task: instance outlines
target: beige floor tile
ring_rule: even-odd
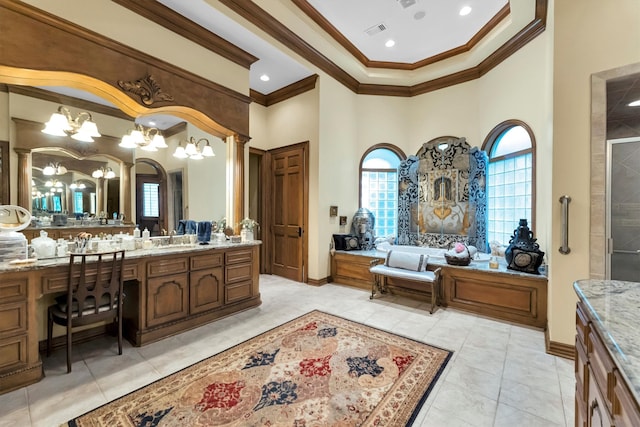
[[[0,426],[55,426],[159,378],[170,374],[310,311],[316,309],[357,321],[446,349],[456,351],[415,419],[414,426],[479,427],[573,425],[573,362],[545,354],[543,331],[474,315],[448,308],[439,308],[431,315],[429,303],[389,294],[370,301],[368,291],[332,283],[319,287],[311,286],[264,274],[261,278],[262,305],[169,338],[137,348],[125,343],[123,356],[118,356],[114,337],[101,338],[74,348],[73,372],[67,376],[64,350],[56,351],[51,358],[44,360],[46,378],[34,385],[0,396]],[[533,410],[532,403],[554,407],[553,414],[545,419]]]

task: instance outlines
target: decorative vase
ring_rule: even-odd
[[[518,227],[509,241],[509,245],[505,251],[505,259],[507,263],[507,268],[511,269],[535,274],[539,274],[538,269],[543,262],[544,252],[540,251],[539,245],[530,230],[526,219],[520,219]]]
[[[246,229],[242,229],[240,234],[242,243],[243,242],[245,242],[254,240],[254,234],[252,230]]]

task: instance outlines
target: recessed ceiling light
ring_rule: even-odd
[[[459,14],[461,16],[465,16],[469,14],[472,10],[473,9],[469,6],[465,6],[460,9]]]
[[[265,82],[270,80],[270,77],[268,75],[264,74],[260,76],[260,80]]]
[[[419,20],[423,19],[426,15],[426,12],[423,10],[416,12],[413,16],[413,17],[415,20]]]
[[[633,107],[635,107],[640,106],[640,99],[634,101],[629,103],[628,106]]]
[[[385,44],[386,47],[393,47],[395,45],[395,41],[391,39],[390,39],[386,41]]]

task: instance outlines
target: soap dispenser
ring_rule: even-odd
[[[137,223],[133,233],[134,238],[139,238],[141,237],[141,233],[139,228]]]
[[[142,232],[142,236],[143,240],[149,240],[150,238],[150,234],[149,230],[145,227],[144,231]]]

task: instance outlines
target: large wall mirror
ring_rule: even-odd
[[[640,185],[640,106],[633,106],[633,101],[640,103],[640,63],[593,74],[592,80],[591,159],[591,209],[590,242],[590,277],[600,279],[627,280],[637,281],[640,271],[640,265],[637,261],[640,253],[640,194],[637,190]]]
[[[34,217],[62,213],[72,216],[88,216],[125,217],[125,222],[142,224],[149,227],[152,234],[159,234],[176,229],[179,219],[218,220],[225,216],[227,211],[227,148],[224,139],[208,133],[178,117],[163,114],[132,118],[122,113],[114,105],[87,92],[64,87],[26,87],[8,85],[8,120],[14,124],[16,130],[12,147],[16,153],[29,152],[30,170],[26,177],[31,185],[18,186],[18,200],[30,200],[29,207]],[[94,142],[78,142],[67,136],[50,136],[41,132],[49,118],[61,106],[67,108],[73,117],[82,113],[90,113],[102,136],[94,138]],[[145,130],[154,129],[147,136],[152,137],[158,132],[164,136],[167,147],[148,152],[145,147],[123,148],[119,146],[123,136],[140,126]],[[178,158],[173,155],[179,147],[185,148],[189,142],[195,142],[197,151],[215,155]],[[156,191],[155,195],[149,192],[149,188]]]

